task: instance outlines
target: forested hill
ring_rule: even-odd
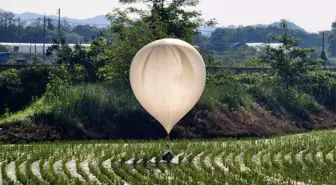
[[[203,34],[196,37],[196,44],[200,46],[204,46],[207,50],[223,51],[227,50],[233,43],[242,42],[269,42],[268,34],[280,34],[279,22],[275,22],[268,25],[254,25],[242,27],[230,26],[225,28],[207,27],[202,27],[198,30]],[[18,18],[15,13],[0,11],[0,25],[1,29],[0,34],[0,42],[22,42],[39,43],[44,42],[44,23],[43,19],[39,18],[34,21],[26,22],[24,18]],[[61,20],[61,35],[65,37],[68,43],[87,42],[91,42],[93,37],[98,34],[99,34],[102,29],[92,25],[85,25],[85,22],[81,25],[72,24],[65,19]],[[291,22],[287,26],[294,31],[294,36],[302,40],[300,47],[314,47],[321,46],[321,42],[322,36],[319,34],[306,32],[304,29]],[[58,35],[58,22],[48,18],[46,21],[46,42],[52,42]]]
[[[234,43],[241,42],[246,43],[257,42],[261,42],[266,43],[270,41],[268,34],[274,34],[278,35],[280,33],[280,29],[272,24],[272,26],[263,27],[259,26],[249,26],[234,28],[218,28],[213,32],[209,38],[204,37],[200,36],[197,39],[197,44],[203,44],[208,49],[219,51],[223,51],[227,49]],[[302,40],[300,47],[317,47],[321,46],[322,40],[322,35],[314,33],[309,33],[300,29],[293,29],[293,35],[297,38]]]

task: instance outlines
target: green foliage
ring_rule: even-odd
[[[325,72],[320,72],[316,73],[310,73],[303,81],[299,86],[302,90],[314,97],[317,101],[331,110],[336,111],[336,79],[331,77]]]
[[[195,7],[199,4],[199,0],[177,0],[173,1],[163,0],[151,0],[147,1],[137,0],[118,0],[122,4],[128,4],[140,2],[146,5],[149,9],[148,11],[131,7],[125,12],[131,13],[135,13],[139,15],[141,20],[145,23],[149,25],[150,30],[153,35],[155,40],[163,38],[168,37],[178,38],[187,41],[185,42],[193,43],[193,38],[196,33],[198,28],[203,25],[213,25],[217,22],[213,19],[209,21],[205,22],[201,17],[202,14],[200,12],[191,10],[186,10],[186,8],[191,8]]]
[[[243,107],[248,107],[252,105],[253,101],[251,97],[248,93],[248,88],[245,84],[240,81],[240,77],[226,72],[215,74],[209,74],[207,78],[207,85],[201,98],[199,102],[198,107],[217,111],[222,112],[227,112],[237,110]]]
[[[82,82],[86,81],[87,82],[93,82],[97,80],[97,69],[95,65],[95,62],[89,57],[93,56],[92,50],[88,51],[83,47],[79,44],[76,44],[73,51],[70,47],[66,42],[65,38],[61,38],[61,40],[54,40],[54,44],[50,47],[47,50],[47,55],[50,56],[54,54],[55,56],[56,54],[56,62],[59,64],[64,65],[63,68],[61,69],[65,69],[64,66],[66,66],[70,68],[71,69],[67,69],[74,72],[74,74],[78,74],[75,71],[79,68],[77,67],[82,67],[86,70],[78,77],[85,75],[85,78],[83,78]]]
[[[0,90],[1,94],[0,103],[0,115],[4,113],[5,108],[10,108],[8,109],[14,112],[20,110],[24,108],[32,101],[33,97],[37,96],[41,96],[45,91],[46,85],[48,82],[49,69],[41,67],[37,68],[31,67],[32,68],[20,69],[11,69],[5,70],[0,72]]]
[[[0,12],[0,22],[1,28],[0,41],[5,42],[29,42],[44,43],[44,27],[43,18],[39,18],[29,24],[20,18],[16,18],[14,14],[10,12]],[[94,36],[98,35],[100,31],[106,28],[99,28],[88,25],[79,25],[73,26],[69,24],[65,19],[61,23],[61,36],[64,36],[68,42],[72,43],[76,43],[80,41],[92,41]],[[52,42],[54,38],[58,38],[58,34],[57,25],[49,18],[47,18],[46,23],[46,42]]]
[[[322,106],[311,96],[298,88],[294,87],[290,87],[288,88],[282,83],[281,79],[276,77],[268,76],[258,83],[252,85],[250,91],[252,95],[259,104],[264,105],[268,109],[272,111],[276,115],[280,115],[285,116],[292,115],[300,117],[305,118],[311,113],[316,112],[322,109]]]
[[[259,55],[256,56],[248,57],[246,60],[240,63],[232,63],[233,66],[248,67],[270,67],[269,64],[262,62],[262,61],[259,56]]]
[[[254,55],[255,57],[258,53],[257,50],[251,47],[247,46],[242,46],[240,47],[229,49],[223,52],[219,52],[218,55],[220,56],[218,56],[224,65],[233,65],[237,66],[244,62],[244,61],[251,60]]]
[[[320,56],[320,57],[324,62],[328,61],[328,59],[326,55],[326,52],[323,50],[322,49]]]
[[[32,64],[37,65],[43,64],[43,62],[41,58],[42,57],[37,56],[39,55],[35,55],[31,57]]]
[[[129,89],[119,87],[117,88],[112,85],[89,84],[85,85],[74,86],[70,87],[65,85],[61,85],[54,87],[51,91],[46,94],[46,103],[50,105],[51,109],[50,110],[58,116],[65,118],[73,118],[79,121],[89,120],[96,123],[104,119],[109,115],[112,115],[117,113],[121,114],[128,111],[134,111],[135,109],[139,109],[139,105]]]
[[[330,28],[332,28],[331,33],[328,38],[328,42],[329,46],[328,50],[331,56],[332,57],[336,57],[336,21],[332,23],[332,27]]]
[[[265,27],[241,26],[232,28],[231,27],[223,28],[217,28],[211,35],[208,40],[197,42],[200,43],[206,43],[206,49],[221,52],[228,50],[232,44],[239,43],[267,43],[271,42],[267,34],[274,34],[276,35],[281,34],[281,28],[272,26]],[[302,40],[299,46],[304,48],[309,47],[315,47],[320,46],[320,41],[321,39],[319,34],[312,33],[308,33],[301,30],[292,30],[293,36]]]
[[[268,45],[265,49],[265,55],[261,57],[262,62],[269,64],[274,70],[276,75],[278,75],[286,86],[288,90],[288,86],[297,84],[301,83],[302,78],[305,78],[309,73],[321,70],[321,60],[314,60],[310,58],[310,54],[316,50],[313,48],[299,48],[297,47],[301,40],[296,39],[291,36],[291,31],[287,27],[287,21],[282,19],[281,24],[282,31],[281,35],[276,36],[274,35],[270,35],[271,39],[278,42],[282,44],[279,48],[273,48]]]
[[[9,50],[6,46],[0,45],[0,52],[9,52]]]
[[[100,76],[108,80],[128,82],[129,78],[129,67],[132,60],[136,53],[145,45],[155,40],[169,37],[170,38],[178,38],[186,41],[192,43],[198,27],[204,24],[215,24],[214,20],[207,22],[200,18],[201,14],[195,11],[188,11],[183,8],[188,7],[193,7],[200,3],[196,0],[189,1],[183,0],[173,1],[159,0],[161,1],[154,0],[146,1],[120,0],[119,2],[123,4],[129,4],[137,2],[141,2],[148,6],[150,10],[144,10],[130,7],[123,11],[116,9],[111,13],[107,15],[112,24],[110,28],[111,32],[108,39],[112,41],[112,45],[110,43],[104,52],[107,57],[108,64],[100,68],[99,71]],[[136,14],[138,18],[134,19],[130,18],[131,14]]]

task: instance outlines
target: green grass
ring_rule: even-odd
[[[333,173],[336,169],[336,153],[335,147],[336,131],[330,130],[262,139],[251,139],[237,140],[233,139],[199,140],[123,141],[88,141],[21,144],[16,145],[0,144],[1,173],[0,177],[3,184],[13,184],[13,174],[19,182],[24,183],[28,181],[33,184],[98,184],[102,183],[111,184],[122,184],[126,182],[130,184],[137,184],[141,182],[145,184],[226,184],[333,184],[336,179]],[[163,154],[166,144],[170,145],[174,154],[180,154],[179,164],[169,164],[161,163],[157,158]],[[137,160],[130,165],[125,164],[125,161],[133,158]],[[37,169],[32,169],[32,164],[36,161],[40,161]],[[68,163],[73,160],[75,165],[70,168]],[[15,164],[16,169],[10,168],[9,163]],[[148,161],[156,156],[154,164]],[[41,176],[37,178],[36,172],[40,172]],[[303,155],[299,162],[299,154]],[[26,175],[20,172],[26,170]],[[227,172],[223,167],[229,168]],[[86,161],[86,167],[82,164]],[[25,168],[20,169],[20,165]]]
[[[45,103],[45,98],[43,97],[34,102],[24,110],[13,113],[9,113],[6,115],[2,115],[4,116],[0,117],[0,124],[9,123],[20,121],[27,119],[30,116],[44,112],[46,112],[50,111],[50,106],[47,106],[49,105]]]
[[[9,123],[25,120],[31,116],[38,115],[42,113],[50,113],[58,117],[71,120],[90,120],[90,122],[98,122],[110,115],[114,114],[118,116],[127,114],[134,111],[144,111],[133,94],[132,90],[128,87],[122,87],[111,84],[86,84],[69,87],[65,86],[54,87],[52,90],[47,91],[43,97],[35,101],[25,109],[18,112],[6,114],[0,117],[0,124]],[[240,83],[226,81],[218,85],[212,84],[211,83],[206,86],[203,95],[195,107],[200,108],[224,112],[251,105],[253,101],[246,88]]]

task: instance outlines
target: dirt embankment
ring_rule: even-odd
[[[194,109],[183,118],[174,128],[170,135],[170,138],[207,138],[230,137],[257,137],[299,132],[321,129],[336,128],[336,114],[328,111],[324,111],[307,116],[304,118],[292,115],[280,116],[275,116],[261,107],[256,106],[248,109],[241,109],[235,112],[225,113]],[[0,141],[13,143],[18,142],[57,141],[61,140],[114,139],[161,139],[167,136],[162,126],[158,123],[146,113],[142,112],[136,112],[131,114],[115,117],[107,118],[98,122],[94,122],[89,120],[77,121],[65,121],[60,118],[56,118],[51,115],[43,115],[32,118],[28,121],[21,122],[4,125],[0,125]]]

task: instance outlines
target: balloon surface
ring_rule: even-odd
[[[202,94],[206,83],[206,68],[202,57],[198,51],[193,46],[186,42],[178,39],[172,39],[168,38],[155,41],[145,46],[137,53],[132,62],[130,69],[130,83],[135,96],[144,109],[152,115],[165,129],[168,134],[180,119],[188,113],[198,101]]]

